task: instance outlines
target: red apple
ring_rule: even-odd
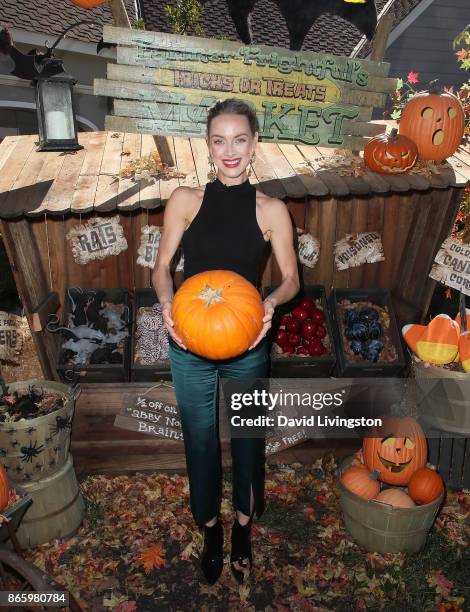
[[[317,324],[315,335],[319,338],[324,338],[326,335],[326,329],[323,325],[319,324],[318,326]]]
[[[280,325],[287,325],[287,324],[291,319],[292,321],[292,316],[289,314],[285,314],[281,317],[280,321]]]
[[[309,311],[299,306],[292,310],[292,316],[301,321],[305,321],[309,316]]]
[[[316,308],[315,303],[313,299],[309,298],[304,298],[299,302],[299,307],[300,307],[310,312]]]
[[[291,318],[286,324],[285,327],[288,332],[292,332],[299,333],[301,329],[301,325],[299,320]]]
[[[302,337],[305,338],[310,338],[314,336],[316,331],[317,326],[315,322],[310,321],[306,321],[302,326]]]
[[[290,333],[288,334],[288,338],[289,344],[291,344],[292,346],[296,346],[300,344],[301,340],[301,336],[297,333]]]
[[[281,347],[288,343],[288,333],[284,330],[279,330],[276,334],[275,338],[275,342]]]
[[[313,338],[310,342],[309,351],[309,355],[314,356],[318,356],[322,355],[325,351],[320,339],[318,338]]]
[[[310,314],[311,317],[314,322],[318,323],[322,323],[325,319],[325,315],[323,311],[316,308]]]

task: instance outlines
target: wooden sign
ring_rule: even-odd
[[[23,346],[23,336],[20,330],[21,322],[21,317],[0,310],[0,360],[4,360],[16,364],[20,363],[19,359]]]
[[[435,263],[432,268],[429,276],[435,280],[440,282],[447,286],[458,290],[465,295],[470,295],[470,244],[465,244],[455,239],[449,237],[444,241],[435,258]]]
[[[341,240],[335,243],[334,248],[334,257],[337,270],[342,270],[368,263],[373,263],[385,260],[380,234],[376,232],[367,232],[358,234],[349,234]]]
[[[69,231],[65,238],[70,241],[74,260],[79,264],[86,264],[92,260],[103,259],[111,255],[117,255],[128,248],[126,239],[118,215],[110,218],[103,218],[95,217],[91,219],[85,224],[80,224]]]
[[[298,257],[301,264],[310,268],[314,268],[318,260],[320,252],[320,244],[318,239],[314,237],[309,233],[296,227],[298,235]]]
[[[138,253],[137,264],[146,267],[153,269],[157,258],[161,235],[161,227],[151,225],[147,225],[142,227],[140,242]],[[173,258],[172,267],[177,272],[182,271],[184,266],[184,258],[180,248]]]
[[[384,132],[385,126],[370,123],[373,107],[383,107],[388,93],[396,90],[396,80],[387,78],[390,64],[309,52],[302,52],[262,45],[243,45],[237,42],[104,26],[103,41],[117,44],[117,64],[108,64],[107,79],[94,79],[94,94],[114,98],[114,115],[106,117],[105,125],[107,130],[181,136],[205,137],[207,110],[219,99],[238,97],[251,104],[256,111],[260,124],[261,140],[362,149],[367,141],[363,139]]]
[[[183,436],[179,412],[173,387],[170,383],[157,386],[150,394],[130,394],[125,396],[121,412],[115,418],[114,426],[120,428],[175,441],[183,441]]]

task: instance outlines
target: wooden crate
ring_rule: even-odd
[[[162,360],[150,365],[139,364],[135,363],[137,320],[138,311],[140,307],[147,306],[151,306],[159,301],[154,288],[136,288],[134,291],[134,311],[132,331],[132,344],[130,373],[132,382],[149,382],[161,380],[172,380],[172,376],[170,367],[169,360]]]
[[[57,370],[62,380],[67,383],[84,382],[125,382],[129,381],[130,354],[131,346],[131,331],[128,325],[129,335],[124,341],[123,362],[116,364],[90,364],[86,366],[70,366],[60,362],[61,347],[65,339],[61,332],[59,350],[57,360]],[[105,292],[104,300],[117,304],[125,304],[128,308],[128,323],[130,323],[132,315],[128,291],[120,288],[101,289]],[[68,320],[68,316],[71,305],[67,290],[65,296],[63,321],[64,323]],[[90,289],[82,289],[85,291],[90,291]]]
[[[455,491],[459,491],[470,488],[470,438],[467,433],[464,435],[434,429],[429,426],[423,418],[420,422],[428,438],[428,461],[435,466],[446,484],[447,488]]]
[[[406,362],[400,332],[399,332],[389,290],[375,288],[365,289],[350,289],[342,288],[332,290],[329,300],[337,358],[335,375],[343,377],[356,377],[399,376],[405,370]],[[369,301],[383,308],[387,308],[390,318],[390,326],[389,331],[392,342],[397,352],[397,358],[394,362],[388,363],[379,361],[374,363],[364,360],[364,363],[355,363],[348,361],[344,349],[341,330],[343,326],[338,309],[338,303],[344,299],[354,302]]]
[[[276,308],[272,327],[269,334],[270,348],[274,338],[274,330],[277,329],[281,316],[292,310],[295,306],[302,298],[307,297],[321,301],[322,308],[326,317],[324,325],[326,326],[328,335],[330,341],[331,353],[318,356],[307,357],[298,356],[270,357],[270,373],[272,378],[295,378],[326,377],[330,376],[335,364],[336,358],[332,329],[324,287],[320,285],[307,285],[301,289],[298,295],[288,302]],[[263,296],[266,297],[276,288],[271,286],[264,289]]]

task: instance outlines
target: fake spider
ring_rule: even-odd
[[[32,435],[33,432],[36,432],[37,429],[34,427],[30,427],[26,430],[29,435]]]
[[[37,446],[37,442],[36,440],[33,446],[30,440],[29,447],[24,446],[20,448],[22,453],[21,460],[24,462],[28,462],[32,463],[33,457],[38,456],[43,449],[43,445]]]
[[[59,432],[71,427],[70,419],[68,418],[63,418],[59,416],[56,416],[56,424],[52,426],[50,432],[52,436],[56,436]]]

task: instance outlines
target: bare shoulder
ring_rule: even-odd
[[[283,214],[287,209],[286,204],[280,199],[271,197],[257,190],[256,194],[256,198],[257,206],[260,212],[263,216],[270,217],[274,215]]]
[[[175,188],[170,197],[167,203],[167,208],[170,208],[175,211],[183,212],[185,215],[196,207],[201,202],[203,195],[205,189],[198,187],[178,186],[180,187]]]

